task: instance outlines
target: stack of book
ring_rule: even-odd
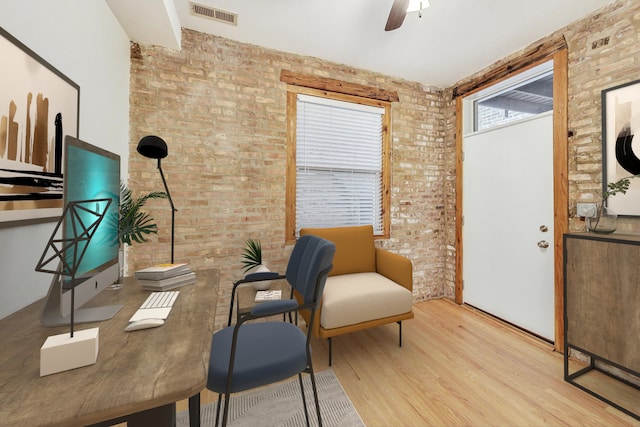
[[[255,297],[255,302],[261,302],[273,300],[280,300],[281,298],[281,290],[260,290],[262,291],[257,291]]]
[[[136,271],[135,275],[144,290],[163,291],[194,283],[196,282],[196,276],[187,263],[180,264],[161,264]]]

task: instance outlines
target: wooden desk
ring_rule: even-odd
[[[40,348],[48,336],[68,332],[68,327],[44,328],[40,322],[40,314],[44,301],[39,301],[0,321],[0,426],[82,426],[172,404],[175,412],[175,402],[198,394],[206,386],[211,338],[213,333],[219,277],[219,270],[197,270],[197,283],[179,288],[180,294],[165,324],[161,327],[133,332],[123,332],[129,319],[148,295],[149,291],[143,291],[134,278],[127,278],[121,290],[105,291],[95,300],[95,305],[123,304],[123,308],[113,319],[104,322],[76,325],[76,331],[99,326],[99,352],[96,364],[44,377],[39,376]]]

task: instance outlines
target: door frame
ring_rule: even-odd
[[[463,226],[463,187],[462,183],[463,173],[463,97],[486,88],[521,72],[553,59],[553,162],[554,214],[554,309],[555,351],[563,352],[564,346],[564,332],[563,251],[563,236],[569,229],[568,180],[568,54],[566,46],[548,53],[536,59],[517,66],[505,66],[506,70],[513,70],[497,78],[486,81],[464,94],[454,92],[456,99],[455,109],[456,123],[455,137],[456,143],[456,246],[455,301],[459,304],[463,303]]]

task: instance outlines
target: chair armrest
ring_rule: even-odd
[[[316,309],[313,323],[311,326],[313,335],[319,338],[320,334],[320,321],[322,309],[322,298]],[[311,310],[304,307],[305,306],[299,305],[299,312],[307,324],[308,326],[311,322]],[[299,304],[302,304],[303,299],[299,292],[293,289],[293,297],[297,300]]]
[[[228,322],[227,326],[231,326],[233,317],[233,312],[236,289],[243,284],[266,280],[275,280],[284,279],[287,277],[276,272],[260,272],[246,275],[244,278],[236,281],[233,284],[230,301],[228,318]]]
[[[233,283],[232,292],[232,299],[237,287],[243,284],[250,283],[267,280],[275,280],[284,279],[287,277],[276,272],[260,272],[258,273],[252,273],[247,275],[242,279],[238,280]]]
[[[254,306],[251,310],[251,315],[257,317],[261,317],[285,313],[296,310],[298,307],[298,302],[294,299],[286,299],[282,300],[265,301]]]
[[[413,290],[413,274],[412,263],[407,257],[393,253],[389,251],[380,248],[376,248],[376,272],[397,283],[412,292]]]
[[[272,280],[283,279],[286,277],[276,272],[260,272],[256,273],[252,273],[247,275],[242,280],[238,281],[242,283],[247,283],[266,280]]]

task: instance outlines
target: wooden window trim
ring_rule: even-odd
[[[520,56],[511,61],[507,61],[478,77],[462,83],[454,87],[452,93],[452,99],[466,96],[497,83],[538,64],[546,61],[553,57],[559,52],[568,50],[565,36],[559,36],[559,37],[544,41],[528,49]]]
[[[366,98],[359,96],[326,90],[290,85],[287,94],[287,158],[285,207],[285,240],[287,244],[295,243],[296,237],[295,233],[296,225],[296,134],[297,112],[297,95],[302,94],[379,107],[385,109],[382,132],[382,198],[383,234],[374,237],[378,239],[388,239],[390,235],[390,220],[391,148],[390,126],[391,122],[391,103],[385,100]]]
[[[354,83],[345,82],[334,79],[321,77],[285,70],[281,70],[280,81],[292,86],[301,87],[326,91],[329,93],[351,95],[372,100],[391,102],[399,102],[399,97],[397,92]]]

